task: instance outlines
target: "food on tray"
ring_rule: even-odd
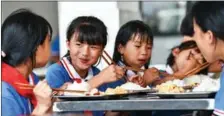
[[[88,83],[86,82],[82,82],[84,83],[74,83],[70,85],[68,85],[67,90],[77,90],[84,91],[88,92],[90,89],[90,87]],[[64,92],[64,95],[72,95],[81,96],[85,96],[85,93],[75,92]]]
[[[157,85],[156,88],[157,89],[159,93],[183,93],[184,91],[184,89],[183,88],[178,86],[174,84],[160,84],[162,85]]]
[[[91,91],[83,93],[87,96],[90,96],[103,95],[103,92],[101,92],[97,89],[95,88],[91,90]]]
[[[104,94],[108,95],[115,94],[123,94],[128,93],[127,90],[124,89],[118,86],[119,87],[114,88],[116,89],[110,88],[108,88],[105,92]]]
[[[220,87],[220,85],[219,80],[217,80],[209,78],[204,78],[201,80],[201,83],[191,91],[197,92],[195,91],[218,91]]]
[[[151,88],[147,86],[146,88],[140,86],[140,85],[130,82],[128,82],[120,86],[122,88],[126,90],[142,90],[149,89]]]
[[[180,87],[185,86],[185,84],[183,80],[175,79],[174,80],[165,82],[165,83],[160,84],[163,85],[171,85],[182,86]]]

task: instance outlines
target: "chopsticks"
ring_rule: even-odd
[[[102,55],[103,58],[108,65],[112,64],[110,63],[116,64],[110,56],[106,51],[103,51],[108,58],[110,59],[111,63],[108,61],[104,55]],[[138,72],[143,72],[146,70],[138,68],[136,68],[127,66],[123,67],[127,70],[132,70]]]
[[[73,92],[80,93],[84,93],[87,91],[77,90],[69,90],[56,88],[52,88],[53,91],[60,92],[60,91],[65,92]],[[22,83],[16,83],[16,84],[21,86],[18,88],[23,89],[32,89],[36,86],[35,85],[31,85]]]
[[[102,55],[103,58],[108,65],[112,64],[116,64],[106,51],[103,51],[104,54],[105,52],[105,54],[109,59],[111,62],[112,63],[109,62],[103,54]],[[123,76],[128,83],[130,81],[127,76],[123,75],[125,76]],[[126,67],[126,69],[127,69],[127,68]]]
[[[184,74],[186,75],[183,76],[190,76],[195,74],[206,68],[210,65],[208,62],[206,62],[204,63],[198,67],[195,68],[191,70]]]

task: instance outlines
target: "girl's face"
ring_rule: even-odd
[[[70,52],[70,56],[71,58],[72,64],[77,71],[86,71],[93,65],[97,62],[99,57],[102,53],[103,47],[100,45],[90,45],[87,43],[86,42],[82,43],[78,41],[77,36],[74,34],[70,41],[67,41],[67,45]]]
[[[152,44],[150,43],[145,42],[147,41],[141,41],[141,40],[138,35],[133,38],[134,39],[129,40],[125,46],[122,46],[120,43],[118,50],[123,57],[124,62],[128,65],[133,67],[140,68],[146,64],[149,60],[151,56],[152,48]]]
[[[191,50],[192,52],[193,48],[191,49],[183,50],[179,52],[174,53],[173,51],[173,54],[175,58],[175,64],[177,68],[177,71],[184,72],[188,71],[192,69],[198,65],[198,63],[196,59],[194,59],[194,58],[191,54]],[[178,49],[177,47],[176,49]]]
[[[46,65],[49,59],[50,55],[50,39],[51,41],[50,35],[47,35],[45,39],[43,44],[38,46],[36,53],[36,64],[35,68],[42,67]]]
[[[215,45],[212,33],[211,32],[211,31],[206,32],[204,33],[198,25],[198,23],[197,25],[194,19],[194,34],[193,38],[197,44],[197,45],[205,59],[207,60],[205,61],[212,62],[218,59],[217,55],[215,53]]]

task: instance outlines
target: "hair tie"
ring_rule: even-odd
[[[1,51],[1,56],[3,57],[7,56],[6,55],[4,51]]]

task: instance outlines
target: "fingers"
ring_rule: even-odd
[[[191,52],[193,56],[198,62],[198,63],[203,64],[205,59],[204,58],[198,49],[195,49],[191,50]]]
[[[60,88],[61,89],[67,89],[68,86],[72,84],[71,82],[67,82],[63,84]],[[59,95],[63,95],[65,93],[62,91],[60,91],[56,94]]]
[[[41,81],[37,84],[33,90],[34,94],[39,95],[37,96],[48,98],[46,97],[51,97],[52,91],[52,90],[48,84],[47,84],[46,80],[42,80],[44,81]]]

